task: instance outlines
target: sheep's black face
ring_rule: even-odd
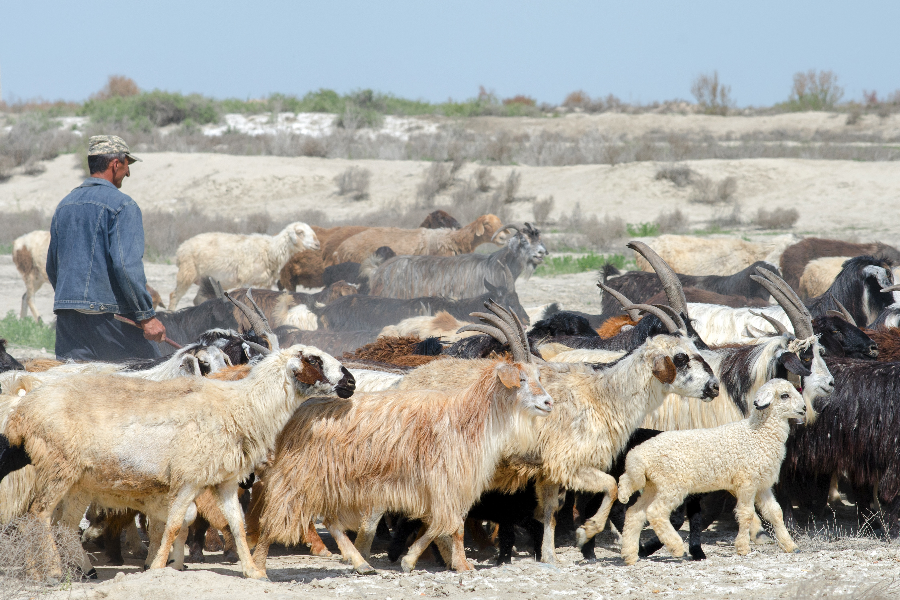
[[[355,388],[355,379],[349,370],[342,366],[341,367],[341,371],[343,376],[335,389],[336,394],[341,398],[348,398],[353,395]]]

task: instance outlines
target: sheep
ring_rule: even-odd
[[[395,511],[428,521],[428,527],[400,562],[404,572],[412,571],[420,554],[438,536],[453,535],[452,567],[457,570],[472,570],[463,553],[463,516],[489,484],[504,447],[524,447],[530,443],[536,419],[552,412],[553,401],[541,385],[538,367],[531,362],[521,339],[513,345],[514,362],[492,361],[481,365],[470,386],[451,393],[428,390],[357,394],[352,401],[312,401],[297,410],[279,437],[275,456],[265,473],[266,494],[260,522],[261,532],[253,560],[264,571],[269,545],[274,541],[297,543],[314,518],[321,515],[344,556],[360,574],[375,572],[343,531],[376,513]],[[357,545],[363,545],[364,533],[358,533]]]
[[[38,492],[28,511],[49,526],[54,508],[67,493],[90,495],[107,507],[135,508],[166,528],[150,568],[162,568],[194,498],[206,487],[214,487],[220,509],[227,517],[247,577],[260,578],[266,575],[253,566],[245,538],[241,512],[237,499],[237,486],[274,447],[275,438],[295,408],[312,395],[336,393],[339,397],[350,397],[354,386],[353,377],[335,359],[312,347],[296,346],[287,349],[270,351],[245,379],[231,383],[198,378],[179,378],[163,383],[105,375],[73,375],[42,386],[23,397],[7,420],[6,434],[12,446],[24,446],[37,472]],[[277,349],[276,339],[269,333],[270,340]]]
[[[389,325],[383,328],[378,335],[379,338],[390,337],[416,336],[421,339],[432,337],[437,337],[446,342],[454,342],[458,340],[475,334],[475,332],[466,332],[460,333],[456,331],[468,323],[457,320],[453,315],[445,311],[438,311],[435,315],[431,316],[410,317],[401,321],[395,325]]]
[[[13,261],[25,284],[27,290],[23,296],[20,314],[20,319],[24,319],[29,308],[35,320],[42,321],[41,316],[33,301],[35,295],[42,285],[49,282],[46,271],[46,260],[48,253],[51,235],[49,231],[37,230],[21,236],[13,241]],[[147,283],[146,288],[151,297],[153,308],[165,307],[158,292]]]
[[[375,270],[369,281],[370,293],[375,296],[406,299],[427,296],[446,296],[452,298],[465,298],[477,296],[486,292],[482,282],[486,279],[499,286],[514,289],[516,280],[520,275],[527,279],[548,253],[540,238],[540,231],[528,223],[522,225],[506,225],[500,232],[515,231],[502,248],[489,255],[479,254],[459,254],[455,256],[420,255],[416,256],[398,256],[385,262]]]
[[[354,295],[341,298],[322,309],[319,318],[324,327],[333,331],[345,331],[370,329],[379,330],[413,316],[432,315],[444,310],[456,318],[463,319],[471,312],[478,309],[486,299],[491,298],[499,303],[510,306],[521,319],[527,320],[527,315],[519,302],[518,297],[514,289],[497,286],[485,279],[483,283],[486,292],[482,292],[478,297],[469,297],[457,300],[440,297],[423,297],[408,299],[385,298],[376,296]]]
[[[625,504],[636,491],[643,490],[640,499],[627,511],[622,538],[622,556],[625,564],[632,565],[637,562],[640,533],[646,521],[675,558],[684,554],[683,542],[669,521],[671,511],[683,502],[688,494],[724,490],[731,492],[737,499],[736,514],[740,528],[734,545],[738,555],[748,555],[751,534],[755,537],[758,531],[753,504],[773,527],[777,541],[785,552],[796,552],[798,548],[785,528],[781,509],[771,489],[778,479],[792,420],[804,421],[807,415],[804,399],[788,381],[773,379],[760,388],[753,401],[755,409],[747,419],[710,429],[664,432],[630,451],[627,455],[625,473],[618,480],[618,499]]]
[[[772,265],[778,264],[781,253],[796,239],[791,235],[773,237],[764,242],[755,243],[736,238],[708,237],[697,237],[667,234],[648,240],[648,245],[661,256],[678,273],[689,275],[719,275],[726,276],[742,270],[757,261],[764,261]],[[638,253],[636,257],[639,269],[646,271],[651,270],[648,262]]]
[[[302,249],[319,250],[319,241],[310,226],[301,222],[295,222],[288,225],[279,233],[273,236],[258,234],[246,235],[215,232],[199,234],[183,242],[176,251],[176,261],[178,268],[175,290],[170,294],[169,307],[172,311],[177,308],[178,302],[192,284],[200,284],[204,278],[213,277],[226,288],[241,286],[255,286],[271,287],[285,264],[294,253]],[[195,304],[199,304],[202,298],[195,298]]]
[[[458,230],[463,226],[452,216],[444,210],[436,210],[428,214],[419,226],[420,228],[435,229],[451,229]]]
[[[326,267],[323,276],[323,285],[329,285],[337,281],[343,280],[349,283],[360,285],[360,293],[368,293],[368,278],[381,263],[396,256],[395,252],[388,246],[381,246],[373,254],[362,263],[346,262]],[[367,265],[364,270],[362,264]]]
[[[347,239],[336,249],[329,262],[329,256],[325,255],[326,266],[349,261],[361,262],[380,246],[388,245],[399,255],[414,255],[429,254],[441,256],[448,256],[471,253],[477,247],[494,239],[494,235],[502,229],[502,224],[498,216],[487,214],[479,217],[473,222],[458,230],[446,229],[405,229],[385,227],[377,227],[369,228]]]
[[[769,297],[767,291],[752,280],[750,275],[756,275],[756,268],[764,268],[778,274],[777,267],[764,261],[757,261],[747,267],[729,276],[711,275],[696,275],[678,274],[679,281],[684,288],[692,287],[727,296],[742,296],[746,298],[763,300],[767,306]],[[635,302],[654,304],[648,299],[663,291],[661,281],[651,272],[635,271],[622,274],[610,264],[602,270],[603,281],[606,285],[620,292]],[[608,294],[603,297],[602,314],[615,314],[620,312],[618,302]]]
[[[786,248],[781,257],[779,263],[783,277],[790,286],[799,292],[800,279],[808,263],[814,259],[835,256],[845,256],[850,257],[864,255],[873,255],[900,263],[900,251],[891,246],[877,242],[868,244],[860,244],[831,239],[815,238],[806,238]]]
[[[805,299],[819,296],[825,293],[832,284],[839,273],[844,263],[852,257],[848,256],[835,256],[816,259],[809,262],[801,275],[797,288],[798,295]]]

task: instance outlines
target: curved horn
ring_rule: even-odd
[[[841,317],[853,326],[858,327],[854,319],[845,306],[836,299],[835,298],[835,302],[839,309],[839,316]],[[827,312],[833,312],[832,310]]]
[[[468,331],[472,331],[487,334],[503,344],[507,344],[508,342],[506,335],[498,328],[483,324],[469,324],[471,325],[466,325],[458,329],[456,333],[462,333]]]
[[[225,298],[224,297],[223,287],[222,289],[220,282],[216,280],[211,276],[208,276],[209,282],[214,292],[216,298],[221,299]]]
[[[888,293],[886,292],[900,291],[900,284],[896,284],[891,286],[883,288],[879,291],[883,292]]]
[[[680,330],[686,332],[686,328],[683,320],[677,312],[671,307],[667,305],[657,304],[653,306],[655,306],[670,315],[673,319]]]
[[[252,295],[248,289],[248,298],[253,304],[257,312],[256,314],[242,302],[238,301],[226,292],[223,292],[224,297],[233,303],[244,315],[250,323],[252,329],[261,335],[265,336],[272,345],[273,350],[278,348],[277,336],[272,331],[265,317],[261,315],[262,312],[253,300]]]
[[[629,305],[633,304],[628,298],[616,290],[613,289],[604,283],[598,281],[597,286],[617,300],[623,307]],[[632,310],[630,311],[626,311],[630,318],[635,322],[639,320],[641,314],[636,310]]]
[[[659,278],[662,284],[670,306],[679,313],[689,317],[688,313],[687,302],[681,283],[677,275],[671,267],[651,248],[647,244],[637,241],[632,241],[627,244],[628,247],[641,254],[648,262],[654,270]]]
[[[505,335],[515,362],[529,362],[526,356],[514,328],[497,315],[493,313],[475,313],[470,313],[471,316],[477,317],[490,326],[496,327]]]
[[[636,304],[625,307],[627,311],[633,309],[652,314],[658,318],[668,329],[669,333],[674,334],[679,332],[677,325],[671,317],[665,312],[654,306],[645,304]]]
[[[531,357],[530,344],[524,326],[516,314],[501,306],[494,301],[490,300],[491,306],[489,308],[515,329],[521,342],[526,356]]]
[[[783,335],[791,333],[784,324],[779,321],[773,317],[761,312],[756,312],[750,309],[750,313],[756,316],[764,319],[771,324],[775,328],[778,335]]]
[[[506,224],[493,235],[490,242],[494,242],[496,237],[502,233],[510,229],[517,233],[522,230],[522,226],[517,224]]]
[[[810,314],[794,291],[780,277],[765,269],[757,267],[757,272],[761,275],[750,275],[752,279],[764,287],[783,308],[792,324],[796,337],[803,339],[813,336],[812,320]]]

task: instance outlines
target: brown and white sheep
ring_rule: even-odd
[[[293,254],[303,249],[319,249],[319,241],[310,226],[301,222],[293,222],[273,236],[258,234],[249,235],[214,232],[200,234],[183,242],[176,252],[176,261],[178,268],[176,287],[170,296],[169,309],[175,311],[178,302],[191,285],[209,277],[218,280],[223,288],[227,289],[240,286],[272,287],[282,268]]]
[[[499,217],[491,214],[479,216],[475,221],[457,230],[449,229],[405,229],[385,227],[369,228],[345,240],[335,251],[331,257],[325,256],[326,264],[336,264],[344,262],[361,262],[374,253],[376,249],[382,246],[388,246],[398,255],[426,255],[449,256],[471,253],[480,245],[491,241],[494,235],[502,229],[503,225]]]
[[[646,240],[646,244],[659,254],[677,273],[689,275],[730,275],[738,272],[758,261],[764,261],[777,265],[783,251],[796,239],[793,235],[777,236],[763,242],[750,242],[737,238],[713,237],[700,237],[676,235],[663,235]],[[638,267],[643,271],[652,272],[652,268],[640,253],[635,252]]]

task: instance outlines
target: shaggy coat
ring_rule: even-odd
[[[640,498],[627,512],[622,538],[622,557],[627,565],[637,562],[640,533],[648,519],[652,528],[674,557],[683,556],[683,541],[669,521],[671,512],[683,502],[688,494],[727,490],[737,498],[736,514],[739,526],[735,547],[738,555],[748,555],[751,534],[755,538],[760,525],[755,518],[754,503],[763,517],[773,525],[777,541],[786,553],[798,549],[785,528],[781,510],[771,489],[778,479],[790,430],[789,420],[805,419],[805,401],[789,382],[775,379],[763,386],[754,398],[755,409],[748,419],[714,428],[662,433],[629,452],[626,458],[626,471],[619,480],[618,495],[620,502],[627,503],[634,492],[644,490]]]
[[[425,520],[430,526],[401,562],[404,571],[412,570],[419,555],[436,536],[454,535],[454,569],[471,570],[461,553],[463,517],[490,482],[504,447],[527,447],[533,438],[534,416],[549,413],[553,402],[541,386],[536,366],[494,361],[480,366],[472,384],[454,393],[431,391],[404,391],[357,395],[351,400],[324,399],[311,402],[298,409],[279,437],[275,458],[265,474],[267,492],[261,519],[261,535],[254,557],[258,567],[264,568],[268,547],[273,541],[296,545],[315,518],[322,516],[345,557],[359,573],[373,571],[343,533],[374,511],[394,511]]]
[[[326,265],[348,262],[361,262],[378,248],[387,245],[398,255],[419,255],[428,254],[440,256],[448,256],[471,253],[480,245],[491,241],[495,233],[501,230],[503,226],[499,218],[491,213],[479,217],[473,222],[458,230],[446,229],[405,229],[385,227],[369,228],[347,239],[339,246],[330,259],[326,256]]]
[[[461,254],[454,256],[421,255],[417,256],[399,256],[387,261],[377,268],[370,279],[371,295],[403,299],[432,296],[444,296],[458,299],[478,296],[486,292],[484,281],[490,281],[500,287],[515,289],[515,280],[522,275],[527,279],[548,253],[541,240],[539,230],[526,223],[523,229],[508,239],[505,246],[491,254]]]
[[[282,326],[275,329],[276,334],[282,347],[297,344],[302,344],[316,347],[329,354],[339,356],[346,352],[352,351],[364,345],[375,341],[377,337],[377,332],[369,330],[363,331],[327,331],[323,330],[307,331],[289,326]]]
[[[166,328],[166,337],[182,345],[188,344],[199,338],[203,333],[212,329],[219,329],[236,330],[240,328],[240,322],[236,317],[233,305],[227,299],[210,299],[197,306],[188,307],[175,311],[162,311],[157,313],[157,317]],[[175,353],[175,349],[167,344],[158,344],[161,354],[165,356]]]
[[[852,257],[846,256],[836,256],[816,259],[809,262],[801,275],[797,289],[798,295],[803,299],[818,297],[826,292],[833,283],[842,268],[844,263]]]
[[[830,310],[839,310],[838,302],[844,306],[858,325],[867,325],[875,321],[881,312],[894,301],[892,293],[879,291],[883,288],[893,285],[894,281],[890,262],[873,256],[857,256],[845,262],[841,271],[827,291],[822,295],[807,301],[806,304],[812,316],[823,316]]]
[[[457,319],[447,311],[439,311],[433,316],[412,317],[399,322],[395,325],[389,325],[382,329],[377,337],[392,337],[415,336],[421,339],[435,337],[449,343],[455,342],[466,337],[477,336],[477,332],[467,331],[458,333],[459,329],[469,323]]]
[[[706,237],[698,237],[667,234],[650,239],[645,242],[668,263],[676,273],[691,275],[719,275],[726,276],[741,271],[757,261],[764,261],[772,265],[778,264],[782,251],[796,240],[794,236],[788,235],[771,238],[765,242],[748,242],[738,238]],[[636,251],[635,256],[639,269],[649,272],[653,270],[640,253]]]
[[[900,361],[900,329],[891,326],[891,328],[875,330],[864,330],[866,335],[877,345],[877,357],[879,361],[888,362],[896,362]],[[858,356],[854,358],[864,358]]]
[[[813,260],[820,258],[834,256],[845,256],[849,257],[865,255],[872,255],[900,263],[900,251],[891,246],[877,242],[865,244],[854,243],[831,239],[815,238],[807,238],[785,248],[779,262],[783,278],[791,287],[798,291],[800,279],[808,263]]]
[[[383,262],[395,257],[396,253],[388,246],[381,246],[371,256],[362,263],[346,262],[326,267],[323,276],[323,284],[327,286],[342,280],[350,284],[360,285],[360,293],[368,293],[368,280],[374,270]]]
[[[169,308],[175,310],[178,302],[192,284],[200,284],[202,280],[211,277],[219,282],[224,289],[245,286],[271,287],[284,266],[293,254],[304,249],[319,250],[319,241],[310,226],[300,221],[288,225],[280,232],[273,236],[258,234],[246,235],[215,232],[199,234],[183,242],[176,252],[176,261],[178,268],[176,287],[170,296]]]
[[[247,378],[233,383],[197,378],[183,378],[162,382],[98,375],[73,375],[31,391],[12,411],[5,430],[11,446],[24,446],[35,467],[38,493],[29,511],[49,526],[53,510],[68,492],[81,492],[112,508],[134,508],[165,524],[165,536],[150,568],[164,568],[173,541],[195,497],[206,487],[215,487],[222,511],[238,541],[238,551],[247,577],[265,576],[250,563],[236,487],[274,447],[276,437],[296,407],[313,394],[336,392],[349,397],[353,389],[353,378],[335,359],[313,348],[298,346],[272,353],[260,362]]]

